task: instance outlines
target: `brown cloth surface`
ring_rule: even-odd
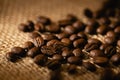
[[[82,12],[84,8],[88,7],[92,9],[94,11],[99,8],[101,4],[104,0],[0,0],[0,80],[49,80],[49,76],[50,72],[45,68],[39,67],[31,61],[33,60],[29,58],[25,58],[20,61],[16,63],[12,63],[6,60],[5,56],[6,52],[10,51],[10,49],[14,46],[22,46],[22,45],[25,41],[30,40],[28,36],[29,35],[18,31],[17,27],[19,23],[25,22],[27,20],[32,20],[34,21],[37,16],[42,15],[50,17],[53,21],[55,21],[64,18],[68,13],[72,13],[76,15],[80,18],[81,18],[83,13]],[[67,73],[63,72],[62,73],[63,80],[99,80],[96,74],[88,71],[84,74],[72,75],[68,75]]]

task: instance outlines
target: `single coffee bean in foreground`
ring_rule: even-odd
[[[45,42],[44,41],[42,37],[40,36],[35,38],[34,37],[33,42],[36,47],[42,47],[40,46],[44,45]]]

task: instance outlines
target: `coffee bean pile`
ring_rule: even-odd
[[[18,27],[19,31],[25,32],[29,33],[29,37],[33,40],[31,41],[26,41],[22,47],[13,47],[10,52],[7,53],[6,56],[9,61],[15,62],[22,58],[27,56],[32,58],[35,63],[40,66],[46,67],[49,69],[54,70],[58,69],[62,67],[62,65],[67,64],[69,65],[68,70],[69,73],[73,73],[77,71],[76,70],[77,66],[81,66],[85,68],[87,70],[93,72],[99,67],[105,67],[104,73],[101,72],[102,79],[100,80],[113,80],[113,75],[110,73],[115,73],[110,69],[113,65],[116,66],[120,65],[120,35],[120,9],[115,7],[105,6],[103,6],[103,8],[97,12],[93,12],[89,9],[88,8],[84,10],[84,14],[87,18],[88,19],[87,23],[82,22],[79,18],[72,14],[67,15],[65,19],[54,22],[49,18],[44,16],[41,16],[36,19],[36,23],[30,20],[25,23],[21,23]],[[98,39],[101,34],[104,37],[103,40]],[[118,78],[115,80],[119,80],[119,76],[119,72],[115,78]],[[91,36],[97,35],[98,38],[95,38]],[[108,68],[106,70],[106,67],[110,67]],[[111,76],[108,75],[110,74]]]

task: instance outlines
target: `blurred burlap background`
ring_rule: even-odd
[[[47,69],[39,67],[35,64],[34,64],[30,58],[25,58],[22,60],[16,63],[12,63],[6,60],[5,57],[6,52],[10,51],[10,49],[14,46],[21,46],[25,41],[29,40],[28,34],[23,33],[18,31],[17,27],[19,23],[25,22],[27,20],[31,20],[35,21],[36,17],[40,15],[44,15],[49,17],[54,21],[64,18],[68,13],[72,13],[76,15],[80,18],[81,18],[83,13],[82,14],[83,9],[87,7],[93,10],[94,11],[99,8],[101,4],[104,0],[0,0],[0,80],[49,80],[49,72]],[[62,72],[62,74],[63,80],[98,80],[97,77],[97,75],[93,75],[96,73],[92,73],[88,72],[84,74],[74,75],[69,75],[66,73]]]

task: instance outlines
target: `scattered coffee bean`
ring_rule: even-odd
[[[83,62],[83,66],[88,70],[93,72],[97,70],[96,69],[95,65],[89,62]]]
[[[51,24],[51,20],[48,18],[44,16],[39,16],[37,19],[38,24],[39,23],[42,23],[43,25],[47,25]]]
[[[80,31],[82,32],[78,32],[77,35],[78,37],[82,38],[87,39],[87,36],[84,32]]]
[[[53,39],[49,41],[48,41],[46,45],[49,46],[53,46],[54,43],[59,42],[57,39]]]
[[[36,23],[34,27],[36,31],[42,32],[45,31],[45,28],[43,24],[41,23]]]
[[[37,32],[33,32],[29,34],[30,38],[34,39],[35,38],[40,36],[41,35]]]
[[[72,41],[68,38],[65,38],[61,39],[61,43],[62,42],[66,44],[66,46],[71,46],[72,45]]]
[[[106,34],[106,36],[113,38],[116,38],[116,35],[114,31],[108,31]]]
[[[88,43],[90,44],[94,44],[101,45],[101,41],[97,39],[93,38],[89,38],[91,39],[88,39]]]
[[[104,35],[107,31],[108,30],[107,27],[108,26],[102,25],[98,27],[96,31],[99,35],[100,34]]]
[[[116,34],[120,34],[120,26],[119,26],[115,28],[114,31]]]
[[[76,32],[76,28],[75,28],[72,26],[69,25],[65,27],[64,31],[69,34],[72,34]]]
[[[18,27],[19,30],[23,32],[30,32],[29,26],[25,24],[21,23]]]
[[[43,33],[42,35],[41,33],[41,37],[46,41],[49,41],[57,38],[56,37],[54,34],[48,33]]]
[[[86,26],[85,31],[85,33],[91,34],[95,34],[96,33],[96,29],[92,26],[88,26],[90,25]]]
[[[109,25],[111,23],[110,19],[106,17],[102,17],[101,19],[100,17],[100,24],[103,25]]]
[[[116,54],[115,54],[111,57],[110,61],[111,59],[111,62],[115,65],[119,65],[120,63],[120,54],[118,53]]]
[[[85,26],[81,21],[77,21],[73,23],[73,27],[74,27],[79,30],[76,31],[80,31],[84,30]]]
[[[77,48],[73,50],[73,52],[74,56],[82,58],[84,57],[84,54],[81,49]]]
[[[24,43],[23,48],[27,51],[32,48],[34,47],[34,46],[33,42],[29,41],[28,41]]]
[[[72,24],[71,21],[67,20],[62,20],[58,21],[58,23],[60,27],[64,27]]]
[[[91,10],[87,8],[87,9],[84,10],[84,15],[89,18],[92,18],[93,16],[93,14]]]
[[[68,33],[62,32],[58,34],[56,34],[56,37],[59,39],[66,38],[70,35],[66,34]]]
[[[37,37],[33,39],[33,43],[34,43],[36,47],[42,47],[40,46],[44,45],[44,41],[42,37],[38,36],[40,37]]]
[[[77,72],[77,66],[73,64],[70,64],[67,69],[67,70],[69,74],[73,74]]]
[[[62,61],[63,61],[63,56],[59,54],[54,54],[52,58],[55,60]]]
[[[73,55],[72,51],[68,50],[63,50],[62,55],[62,56],[66,58],[72,56],[73,56]]]
[[[70,35],[69,39],[72,41],[73,41],[79,38],[77,35],[78,34],[74,34]]]
[[[71,14],[69,14],[66,16],[66,20],[67,20],[72,23],[78,20],[78,19],[75,15]]]
[[[107,44],[114,44],[115,46],[115,41],[116,41],[115,37],[111,37],[113,38],[107,36],[106,38],[105,36],[104,42]]]
[[[30,20],[29,19],[26,23],[26,25],[30,26],[29,27],[29,30],[30,32],[34,30],[34,23]]]
[[[100,49],[100,50],[104,50],[103,51],[109,46],[111,45],[107,44],[101,44]]]

